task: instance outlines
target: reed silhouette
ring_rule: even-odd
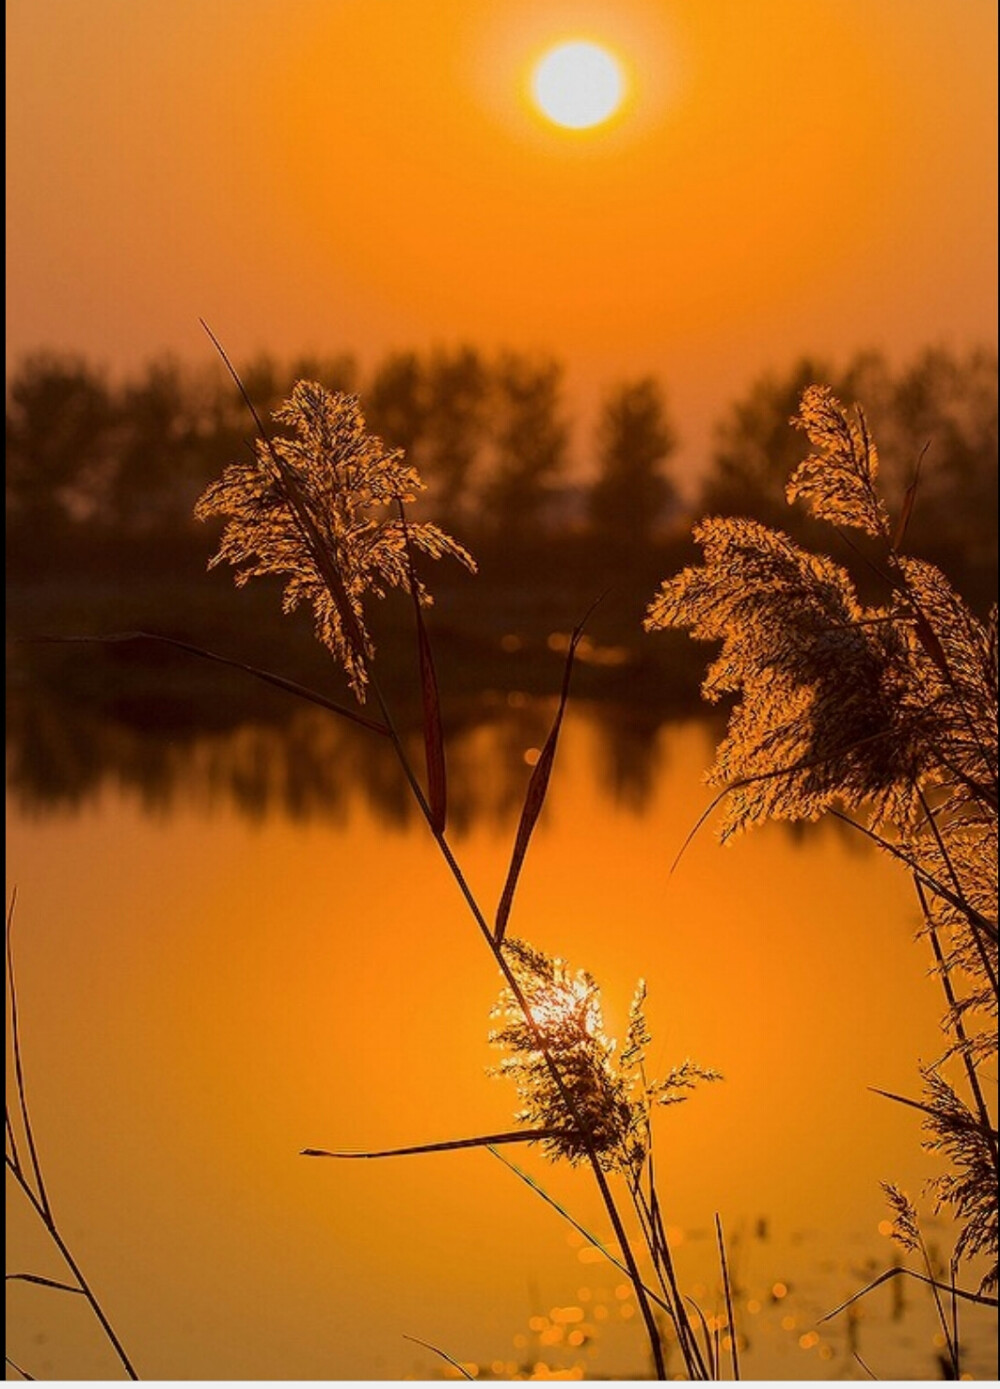
[[[810,386],[792,423],[805,434],[812,449],[787,482],[787,501],[801,500],[815,519],[864,537],[866,578],[883,589],[880,601],[864,603],[846,567],[802,548],[781,531],[743,518],[708,518],[696,530],[705,561],[664,582],[647,613],[648,629],[685,628],[697,639],[722,642],[701,688],[709,702],[733,692],[738,698],[708,780],[720,788],[722,840],[769,819],[809,821],[832,815],[871,841],[911,873],[947,1008],[942,1024],[949,1042],[939,1059],[921,1069],[922,1098],[892,1097],[922,1114],[927,1147],[944,1155],[950,1167],[931,1184],[934,1204],[949,1209],[958,1223],[949,1283],[939,1284],[923,1252],[924,1279],[956,1307],[955,1275],[970,1260],[980,1271],[978,1293],[960,1296],[996,1303],[997,1271],[997,1128],[988,1104],[988,1070],[997,1052],[997,609],[980,622],[935,565],[908,555],[903,547],[919,497],[916,470],[894,525],[879,487],[878,452],[862,407],[845,408],[828,387]],[[906,1251],[923,1251],[915,1207],[889,1184],[896,1233]],[[938,1302],[952,1377],[961,1375],[957,1322]]]
[[[571,982],[560,964],[505,936],[519,874],[546,797],[583,623],[569,637],[559,710],[529,781],[505,887],[492,925],[474,896],[447,837],[447,763],[433,653],[422,611],[431,599],[414,566],[418,549],[436,559],[449,554],[474,567],[468,553],[435,525],[408,522],[404,509],[419,487],[418,475],[365,429],[357,399],[302,382],[274,419],[295,429],[295,438],[270,436],[234,370],[259,433],[252,461],[230,466],[197,504],[200,518],[223,515],[227,524],[214,563],[227,560],[237,567],[237,582],[275,572],[289,575],[285,608],[305,597],[313,603],[318,637],[342,663],[359,702],[370,692],[378,713],[366,726],[391,743],[411,792],[457,884],[506,987],[501,1006],[507,1023],[496,1038],[516,1055],[508,1059],[532,1099],[527,1113],[543,1127],[361,1155],[309,1148],[308,1157],[413,1156],[415,1152],[545,1140],[550,1153],[587,1161],[594,1176],[642,1317],[657,1378],[666,1378],[664,1346],[653,1303],[667,1312],[689,1376],[708,1377],[713,1347],[699,1347],[674,1269],[653,1184],[649,1138],[639,1137],[651,1104],[710,1074],[691,1067],[632,1099],[631,1082],[619,1074],[609,1093],[608,1043],[600,1034],[600,1014],[585,975]],[[423,715],[425,777],[422,785],[376,675],[365,602],[382,597],[390,584],[412,595]],[[645,1218],[641,1231],[662,1291],[647,1287],[608,1177],[627,1170],[631,1197]],[[636,1009],[628,1050],[636,1066],[646,1039],[640,1010]],[[614,1118],[605,1113],[602,1096],[612,1104]],[[649,1178],[649,1196],[643,1194],[643,1173]]]

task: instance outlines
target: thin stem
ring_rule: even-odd
[[[684,1329],[690,1346],[704,1378],[710,1377],[694,1336],[679,1287],[675,1267],[663,1224],[661,1211],[654,1190],[651,1210],[658,1235],[659,1245],[666,1275],[679,1315],[679,1323]]]
[[[654,1178],[650,1128],[647,1121],[647,1141],[649,1145],[645,1166],[649,1195],[643,1191],[641,1173],[630,1186],[634,1206],[641,1225],[658,1279],[665,1296],[674,1302],[673,1318],[680,1348],[691,1379],[706,1379],[710,1377],[687,1313],[677,1280],[657,1194]]]
[[[369,653],[339,572],[335,544],[327,528],[319,528],[301,491],[274,445],[236,369],[218,339],[202,319],[202,324],[230,373],[248,409],[280,479],[296,523],[337,608],[349,645],[367,673],[406,779],[433,836],[537,1042],[540,1051],[581,1138],[635,1289],[651,1346],[658,1380],[667,1378],[659,1334],[635,1259],[591,1135],[556,1065],[512,971],[494,938],[416,778],[380,687],[371,668]]]
[[[852,1350],[853,1357],[872,1381],[878,1381],[878,1377],[856,1350]]]
[[[885,838],[831,805],[826,811],[831,817],[858,831],[886,852],[903,863],[932,891],[953,906],[971,922],[975,923],[993,942],[997,940],[997,926],[978,912],[967,902],[957,896],[916,860]]]
[[[660,1257],[658,1240],[649,1204],[638,1181],[631,1188],[634,1205],[663,1297],[663,1306],[669,1306],[669,1294]],[[671,1316],[676,1325],[677,1319],[671,1308]]]
[[[693,1298],[688,1297],[684,1298],[694,1309],[700,1323],[705,1349],[703,1364],[707,1362],[707,1368],[702,1378],[709,1380],[713,1380],[717,1378],[715,1361],[713,1351],[713,1341],[703,1310]]]
[[[953,1254],[949,1269],[950,1287],[949,1291],[952,1335],[955,1351],[955,1358],[956,1376],[959,1371],[961,1356],[961,1349],[959,1327],[958,1303],[955,1291],[957,1268],[957,1259]]]
[[[957,1347],[953,1340],[948,1320],[939,1293],[940,1285],[935,1278],[929,1254],[922,1236],[918,1232],[918,1245],[927,1273],[927,1282],[931,1289],[932,1296],[950,1360],[953,1373],[951,1377],[956,1380],[961,1379]]]
[[[12,1159],[15,1166],[20,1169],[21,1165],[17,1142],[10,1115],[9,1107],[5,1107],[5,1134],[6,1142],[9,1146]]]
[[[976,1104],[982,1129],[992,1153],[995,1167],[998,1162],[998,1146],[991,1119],[974,1062],[967,1049],[968,1040],[945,958],[939,941],[937,929],[929,913],[929,906],[921,883],[915,879],[916,889],[928,930],[944,993],[949,1006],[952,1020],[951,1025],[958,1040],[962,1044],[961,1053],[969,1085]]]
[[[404,1338],[429,1350],[457,1370],[462,1377],[471,1381],[474,1377],[465,1369],[463,1365],[442,1349],[424,1340],[404,1333]]]
[[[19,1021],[12,949],[12,933],[16,896],[16,891],[12,896],[6,919],[5,932],[5,944],[8,988],[10,1003],[12,1049],[19,1107],[40,1206],[47,1220],[51,1221],[52,1214],[42,1175],[33,1134],[27,1102],[20,1044]],[[13,1130],[7,1122],[13,1145]]]
[[[139,1378],[126,1352],[82,1271],[60,1233],[49,1211],[43,1206],[22,1173],[6,1158],[6,1164],[40,1219],[77,1282],[81,1293],[85,1296],[129,1378],[136,1382]]]
[[[422,788],[413,770],[379,683],[369,668],[370,683],[402,769],[420,810],[441,852],[506,983],[522,1012],[568,1111],[580,1135],[638,1301],[653,1355],[657,1378],[664,1381],[666,1372],[659,1332],[638,1266],[590,1132],[554,1060],[517,979],[498,944],[447,841],[444,831],[437,827]]]
[[[528,1174],[498,1151],[488,1148],[491,1153],[549,1205],[584,1237],[586,1241],[622,1273],[628,1275],[627,1267],[600,1239],[578,1221]],[[674,1312],[668,1301],[647,1285],[645,1290],[652,1301],[674,1321]]]
[[[693,1380],[702,1380],[709,1377],[678,1288],[671,1276],[670,1255],[665,1243],[665,1235],[654,1214],[655,1192],[651,1185],[651,1198],[647,1198],[640,1184],[631,1187],[634,1205],[666,1304],[671,1306],[671,1316],[677,1336],[679,1348],[689,1376]]]
[[[715,1223],[729,1328],[734,1380],[739,1381],[741,1377],[740,1372],[736,1327],[733,1308],[731,1283],[727,1256],[720,1215],[716,1212]]]
[[[953,886],[956,895],[963,904],[963,913],[969,921],[978,954],[985,973],[991,984],[995,995],[997,991],[997,977],[983,945],[979,932],[971,918],[966,902],[966,895],[934,815],[922,787],[916,782],[915,787],[923,810]]]

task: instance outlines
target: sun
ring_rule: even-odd
[[[553,47],[538,61],[532,73],[531,90],[534,101],[542,113],[555,124],[572,129],[586,129],[603,123],[618,110],[625,96],[625,79],[621,65],[609,50],[593,42],[576,39]]]

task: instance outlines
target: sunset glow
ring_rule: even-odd
[[[897,25],[885,3],[670,6],[635,0],[613,7],[398,0],[387,25],[379,5],[260,1],[249,24],[237,4],[18,1],[9,7],[8,348],[12,355],[59,345],[124,371],[160,352],[209,357],[197,317],[207,316],[235,353],[352,350],[368,361],[389,348],[463,342],[547,348],[565,360],[570,399],[586,402],[622,372],[661,372],[678,411],[682,472],[695,471],[719,406],[761,371],[807,349],[839,357],[873,343],[902,358],[932,338],[962,343],[996,332],[995,6],[913,0]],[[625,102],[604,124],[575,131],[544,116],[531,93],[532,68],[561,40],[600,42],[628,78]]]
[[[988,0],[835,0],[7,0],[6,634],[7,1378],[23,1382],[326,1383],[475,1381],[744,1382],[989,1380],[995,1369],[997,1198],[997,4]]]

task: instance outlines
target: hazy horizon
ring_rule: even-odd
[[[259,1],[250,11],[222,0],[91,0],[16,0],[8,6],[8,362],[41,347],[82,353],[119,373],[166,352],[197,362],[212,352],[197,320],[207,318],[235,357],[351,349],[365,367],[392,349],[460,343],[550,351],[565,362],[572,412],[586,422],[606,386],[647,371],[663,379],[680,437],[679,475],[697,470],[717,415],[760,374],[808,351],[840,364],[857,349],[876,347],[898,364],[924,346],[996,342],[996,9],[982,0],[958,7],[935,0],[802,6],[779,0],[756,6],[630,3],[474,3]],[[598,33],[618,52],[632,77],[631,105],[610,127],[584,132],[546,128],[523,96],[526,67],[545,43],[571,32]]]

